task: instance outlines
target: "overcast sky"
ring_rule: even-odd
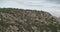
[[[7,7],[14,8],[18,8],[29,9],[42,10],[49,12],[53,15],[56,16],[60,16],[60,0],[0,0],[0,7],[4,8],[2,7],[9,8]]]

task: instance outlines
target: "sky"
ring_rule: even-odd
[[[60,0],[0,0],[0,7],[3,8],[18,8],[27,9],[40,10],[46,11],[50,13],[55,16],[60,17]]]

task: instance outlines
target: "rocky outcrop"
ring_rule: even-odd
[[[58,28],[60,27],[59,24],[60,26],[58,19],[57,21],[57,17],[52,16],[50,13],[42,11],[32,10],[27,10],[21,9],[7,8],[0,8],[0,32],[59,32],[56,30],[60,30]]]

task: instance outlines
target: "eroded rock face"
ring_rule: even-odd
[[[59,29],[59,24],[57,23],[60,23],[56,20],[57,18],[52,16],[50,13],[42,11],[30,10],[19,9],[5,8],[0,8],[0,32],[46,32],[44,31],[49,32],[49,31],[53,32],[57,32],[58,27]]]

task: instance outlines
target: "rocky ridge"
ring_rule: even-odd
[[[58,22],[57,17],[52,16],[51,14],[47,12],[34,10],[30,10],[26,9],[27,10],[22,9],[8,8],[0,8],[0,32],[45,32],[43,31],[48,32],[57,32],[58,29],[60,32],[59,28],[60,28],[59,20]]]

